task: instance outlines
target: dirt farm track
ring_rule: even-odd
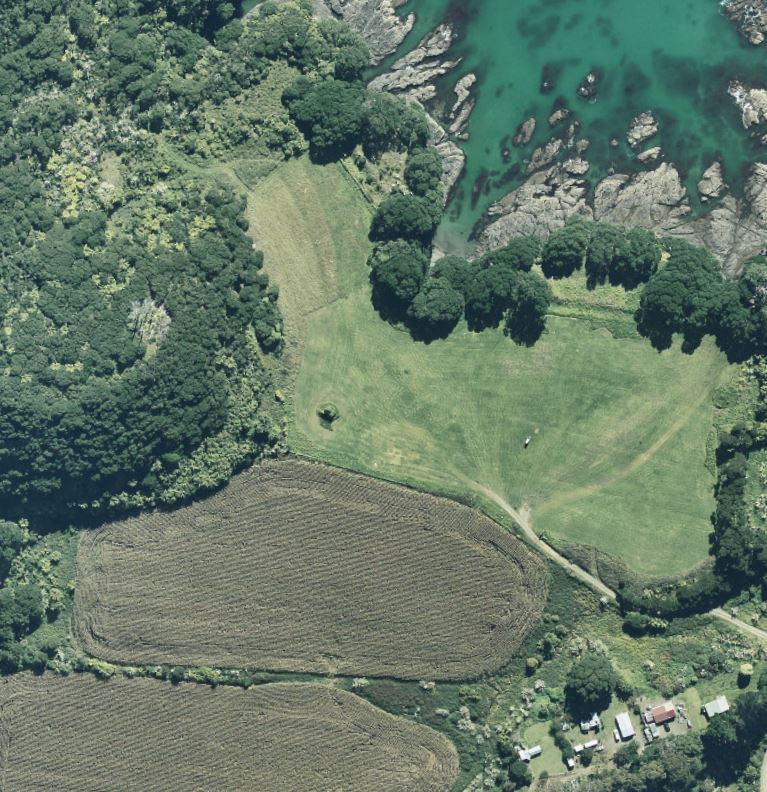
[[[379,676],[421,679],[461,679],[496,670],[508,660],[540,616],[546,594],[545,567],[519,540],[477,511],[450,501],[318,464],[293,460],[263,464],[241,475],[212,497],[172,512],[156,512],[108,525],[84,536],[79,549],[74,630],[83,647],[93,655],[112,662],[258,668],[262,670]]]
[[[458,758],[451,742],[431,729],[384,713],[355,695],[326,686],[307,684],[271,684],[246,690],[188,684],[176,686],[155,680],[115,678],[105,682],[88,675],[34,677],[24,673],[0,681],[0,788],[5,792],[83,792],[158,792],[184,790],[268,790],[272,792],[323,790],[330,792],[448,792],[458,773]]]

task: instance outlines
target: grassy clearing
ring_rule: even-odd
[[[262,465],[234,479],[227,488],[207,499],[170,513],[155,512],[110,525],[85,535],[79,548],[74,630],[88,653],[113,663],[197,665],[277,671],[402,677],[410,679],[461,679],[495,671],[506,663],[538,620],[546,597],[545,568],[524,545],[474,509],[310,462],[287,461]]]
[[[122,679],[100,682],[86,675],[33,677],[25,674],[4,679],[0,685],[2,708],[2,789],[76,790],[89,789],[119,792],[130,790],[254,789],[287,792],[304,789],[346,792],[448,792],[457,774],[458,758],[449,741],[429,728],[392,717],[348,692],[314,684],[273,684],[242,690]]]
[[[474,481],[489,487],[515,505],[530,504],[536,530],[619,554],[639,572],[683,571],[706,556],[713,478],[705,466],[706,443],[713,409],[709,396],[724,368],[719,354],[709,344],[692,357],[673,351],[659,355],[640,339],[614,339],[606,330],[593,330],[576,320],[551,316],[547,333],[533,349],[517,347],[499,333],[473,334],[459,328],[449,339],[426,346],[414,343],[408,335],[385,324],[372,313],[367,292],[363,289],[310,317],[304,361],[296,381],[295,420],[290,436],[294,449],[339,465],[439,491],[470,492]],[[325,401],[337,404],[341,417],[330,433],[316,420],[316,407]],[[532,435],[531,447],[524,451],[523,439]]]
[[[517,347],[499,332],[472,333],[460,326],[449,339],[425,346],[382,322],[371,308],[365,262],[369,246],[365,235],[370,209],[360,192],[339,166],[316,168],[303,159],[282,166],[253,190],[249,210],[255,237],[267,254],[267,269],[281,287],[281,304],[298,349],[289,383],[292,418],[287,435],[294,451],[344,467],[465,499],[476,495],[475,482],[493,490],[515,506],[530,504],[534,528],[552,539],[591,545],[622,557],[638,574],[671,574],[689,569],[706,557],[714,477],[707,456],[713,412],[711,393],[726,376],[727,364],[710,343],[688,357],[675,350],[659,354],[635,334],[631,315],[638,296],[605,286],[588,292],[582,276],[553,284],[556,298],[546,335],[532,349]],[[342,415],[330,432],[316,417],[319,405],[335,404]],[[535,438],[526,452],[522,441],[529,435]]]

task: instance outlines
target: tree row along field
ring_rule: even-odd
[[[112,791],[248,789],[290,792],[301,789],[346,792],[447,792],[458,774],[458,757],[451,743],[432,729],[389,715],[350,693],[325,686],[295,683],[271,684],[244,690],[184,684],[177,686],[146,679],[98,681],[89,675],[35,677],[25,674],[3,679],[0,685],[1,726],[0,730],[2,789],[8,792],[40,790],[78,791],[85,789]]]
[[[88,653],[111,662],[257,668],[261,670],[380,676],[420,679],[460,679],[498,670],[513,654],[540,616],[546,595],[545,567],[523,544],[479,512],[452,502],[314,463],[292,460],[263,464],[239,476],[214,496],[170,513],[156,512],[114,523],[84,535],[79,550],[74,622],[77,637]]]
[[[530,505],[534,530],[555,540],[590,545],[619,556],[635,571],[643,575],[684,573],[707,558],[714,477],[705,460],[713,415],[712,393],[736,371],[708,340],[690,357],[676,348],[659,353],[637,335],[634,321],[635,295],[605,285],[589,291],[582,273],[554,284],[555,300],[545,333],[534,347],[518,347],[499,331],[471,332],[461,323],[447,339],[415,344],[408,334],[381,321],[371,306],[363,220],[371,214],[357,190],[335,172],[339,166],[314,166],[305,159],[280,168],[253,189],[248,212],[258,209],[259,240],[266,252],[269,275],[278,283],[288,325],[305,325],[291,397],[291,422],[287,433],[292,448],[302,455],[423,489],[464,497],[478,493],[477,482],[516,506]],[[336,406],[340,417],[329,432],[316,414],[326,402]],[[322,186],[333,183],[333,209],[324,206]],[[312,274],[304,270],[311,260],[324,263]],[[349,228],[361,228],[357,246],[350,239]],[[322,245],[314,238],[316,228],[323,228]],[[303,196],[299,206],[291,197],[292,190]],[[631,525],[631,531],[615,531],[615,525]],[[284,243],[285,228],[290,228],[290,246]],[[528,449],[522,446],[527,436],[534,438]]]

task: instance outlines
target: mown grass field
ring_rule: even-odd
[[[728,370],[721,354],[708,342],[691,357],[675,349],[659,354],[633,332],[631,314],[637,297],[606,287],[589,293],[579,278],[554,285],[557,298],[546,333],[534,348],[517,347],[499,332],[471,333],[462,325],[446,340],[424,345],[378,319],[370,304],[363,220],[369,213],[353,184],[336,173],[332,197],[322,189],[330,172],[302,162],[284,166],[255,190],[260,242],[269,253],[267,268],[282,288],[281,301],[287,316],[305,316],[304,342],[295,379],[289,439],[295,451],[340,466],[463,498],[486,486],[517,507],[530,505],[534,530],[551,538],[592,545],[621,557],[641,574],[671,574],[689,569],[706,557],[714,479],[704,463],[713,410],[710,394]],[[287,216],[280,207],[290,201],[297,171],[309,204]],[[338,407],[341,417],[329,431],[317,418],[317,408],[328,401]],[[359,234],[355,245],[347,237],[349,217]],[[285,254],[280,239],[289,232],[290,250]],[[334,240],[332,259],[323,252],[328,242]],[[522,443],[529,434],[534,440],[526,451]],[[289,224],[281,228],[278,218],[289,217]]]
[[[546,597],[545,567],[522,542],[477,511],[453,502],[311,462],[283,461],[257,466],[208,499],[174,511],[149,513],[84,534],[78,555],[74,621],[77,638],[89,653],[114,663],[133,664],[212,665],[218,667],[425,679],[464,679],[495,671],[509,661],[541,614]]]
[[[88,675],[34,677],[23,673],[0,681],[0,700],[4,716],[0,727],[2,788],[8,790],[135,792],[190,790],[267,790],[274,792],[305,790],[333,790],[337,792],[448,792],[458,773],[458,758],[451,742],[431,729],[387,714],[350,693],[315,684],[271,684],[244,690],[184,684],[177,686],[146,679],[98,681]]]

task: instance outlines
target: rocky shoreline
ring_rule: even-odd
[[[742,35],[752,44],[757,46],[763,43],[767,34],[767,0],[722,0],[721,5],[727,15],[736,26]]]
[[[692,201],[674,164],[663,161],[661,145],[642,146],[659,132],[659,126],[651,111],[637,113],[626,133],[626,141],[637,153],[634,158],[646,169],[633,173],[613,173],[592,186],[586,178],[590,165],[583,157],[590,141],[576,139],[580,124],[567,107],[554,108],[548,120],[554,135],[532,153],[525,166],[526,181],[489,208],[473,234],[480,252],[503,245],[518,234],[547,235],[574,215],[617,224],[640,225],[663,235],[682,237],[709,248],[720,260],[726,273],[737,274],[741,261],[767,248],[767,165],[753,164],[741,200],[729,194],[720,163],[714,162],[707,168],[698,184],[698,199],[711,208],[705,215],[694,217]],[[387,72],[372,79],[370,89],[396,92],[424,105],[436,97],[435,81],[458,67],[461,61],[448,56],[456,34],[450,24],[443,24],[424,37],[412,51],[397,60]],[[366,40],[376,63],[396,49],[414,23],[410,17],[403,21],[393,11],[405,0],[323,0],[335,15],[344,18]],[[476,75],[463,75],[454,86],[455,102],[448,106],[443,123],[429,116],[433,142],[443,159],[443,183],[448,201],[465,165],[465,154],[450,136],[466,140],[468,120],[475,103]],[[760,43],[759,34],[767,33],[767,0],[732,0],[722,7],[754,45]],[[767,122],[767,91],[733,82],[729,91],[742,110],[744,127]],[[529,144],[536,129],[535,117],[521,122],[512,140],[515,147]],[[598,75],[589,73],[583,82],[594,94],[599,88]]]

